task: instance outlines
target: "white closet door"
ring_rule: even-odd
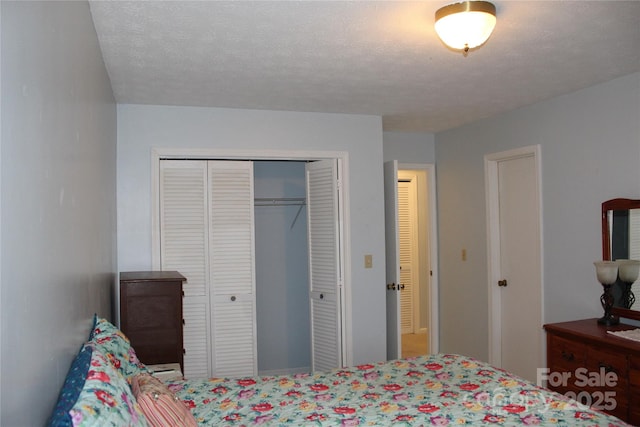
[[[211,354],[213,355],[212,368],[214,376],[248,376],[257,374],[255,302],[254,231],[253,163],[248,161],[208,161],[209,185],[209,256],[211,291],[212,333]]]
[[[340,271],[338,196],[338,177],[337,160],[324,160],[306,164],[306,171],[309,256],[310,298],[311,321],[312,371],[323,371],[342,366],[341,331],[341,307],[340,290],[341,282]]]
[[[183,286],[184,293],[183,312],[185,323],[183,332],[184,356],[184,375],[188,378],[209,376],[209,354],[208,279],[208,263],[207,235],[208,231],[207,200],[207,176],[206,161],[196,161],[161,160],[160,165],[160,253],[162,270],[177,270],[188,279]]]

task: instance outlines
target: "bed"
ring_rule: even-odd
[[[506,425],[593,426],[627,426],[619,419],[583,406],[558,394],[536,386],[504,371],[468,357],[452,354],[442,354],[367,364],[320,373],[239,378],[220,378],[161,381],[153,376],[137,358],[126,337],[105,319],[97,319],[90,337],[74,360],[49,423],[50,426],[168,426],[387,426]]]
[[[550,391],[535,386],[504,371],[467,357],[451,354],[441,354],[421,357],[368,364],[322,373],[286,376],[224,379],[219,378],[170,382],[168,386],[191,410],[199,425],[210,426],[291,425],[345,426],[490,425],[531,425],[618,426],[627,425],[616,418],[591,410]]]

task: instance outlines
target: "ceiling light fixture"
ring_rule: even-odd
[[[492,3],[485,1],[464,1],[464,2],[447,5],[437,10],[435,14],[435,29],[438,35],[443,42],[450,47],[457,50],[462,50],[466,53],[471,49],[481,45],[489,38],[496,24],[496,8]]]

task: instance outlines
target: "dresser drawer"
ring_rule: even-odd
[[[574,372],[576,368],[582,367],[585,365],[587,353],[587,346],[582,343],[557,336],[553,335],[549,336],[548,361],[550,371],[563,372]]]
[[[636,390],[631,392],[629,407],[630,408],[629,413],[629,422],[633,425],[640,425],[640,391]]]
[[[636,390],[640,393],[640,357],[634,356],[629,357],[629,380],[632,390]]]
[[[628,375],[628,359],[626,354],[622,354],[618,352],[614,352],[599,348],[589,347],[587,353],[587,359],[586,368],[591,372],[605,372],[605,374],[615,374],[619,383],[624,382],[626,386]]]
[[[629,387],[630,391],[629,412],[629,423],[636,425],[640,425],[640,356],[631,356],[629,359]]]

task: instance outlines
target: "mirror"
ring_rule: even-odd
[[[613,199],[602,203],[602,238],[603,260],[632,259],[640,259],[640,200],[626,199]],[[632,319],[640,320],[640,288],[637,281],[633,289],[636,296],[636,303],[630,307],[625,307],[622,296],[624,285],[619,281],[613,286],[614,300],[614,307],[612,311],[614,315]]]

